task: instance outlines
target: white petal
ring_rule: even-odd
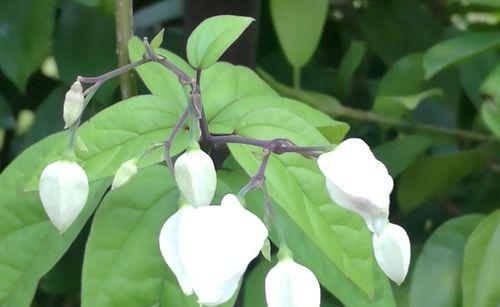
[[[84,105],[84,98],[82,85],[79,81],[75,81],[72,85],[70,89],[65,96],[65,100],[63,106],[63,116],[65,123],[65,128],[67,128],[74,124],[80,117],[83,111]]]
[[[161,230],[159,238],[159,244],[161,253],[165,261],[176,277],[182,290],[185,295],[191,295],[193,291],[192,285],[190,280],[186,273],[179,254],[179,234],[178,236],[180,222],[187,213],[188,215],[191,210],[195,210],[190,206],[183,206],[165,222]]]
[[[268,233],[267,228],[256,216],[242,207],[234,196],[226,196],[223,200],[221,206],[205,206],[196,209],[181,223],[179,233],[180,238],[179,247],[179,253],[187,273],[193,282],[194,292],[198,295],[201,304],[214,305],[223,303],[231,298],[240,280],[250,261],[258,255]]]
[[[53,225],[62,233],[68,229],[81,212],[87,200],[89,191],[88,180],[85,172],[77,163],[68,161],[56,161],[45,168],[41,175],[39,185],[39,194],[44,208]]]
[[[281,261],[269,271],[266,277],[265,284],[266,300],[269,307],[316,307],[320,306],[321,295],[320,294],[320,285],[313,273],[307,268],[297,263],[291,259],[287,259]]]
[[[176,181],[180,191],[189,204],[195,207],[197,207],[209,205],[213,198],[216,188],[217,180],[215,167],[212,160],[209,155],[199,149],[195,149],[187,151],[178,158],[174,164]]]
[[[318,164],[326,179],[327,188],[330,196],[335,203],[347,209],[356,212],[364,217],[369,227],[373,232],[376,224],[384,224],[389,211],[390,194],[393,188],[393,181],[386,168],[381,162],[377,160],[366,143],[360,139],[351,138],[339,144],[333,151],[321,155],[318,159]]]
[[[403,282],[407,274],[410,262],[411,248],[409,238],[405,230],[398,225],[390,223],[386,226],[380,235],[373,234],[372,241],[374,253],[376,259],[381,269],[388,277],[399,285]]]

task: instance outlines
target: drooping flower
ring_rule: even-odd
[[[308,268],[296,263],[291,257],[287,257],[279,261],[268,273],[265,280],[265,291],[268,307],[319,307],[321,299],[320,285],[314,274]]]
[[[373,234],[372,239],[374,254],[378,264],[382,270],[388,277],[399,285],[403,282],[407,274],[409,268],[411,253],[411,247],[408,235],[404,229],[398,225],[390,223],[385,226],[380,235]]]
[[[65,123],[65,128],[68,128],[76,122],[80,117],[83,111],[84,107],[84,98],[82,85],[79,81],[75,81],[70,88],[66,94],[65,97],[63,109],[63,116]]]
[[[217,182],[216,172],[214,164],[210,156],[197,147],[192,149],[189,149],[176,160],[174,168],[175,170],[175,177],[179,190],[188,203],[197,208],[197,207],[209,205],[212,200],[215,193]]]
[[[256,216],[241,206],[236,196],[229,194],[224,197],[220,206],[206,206],[195,208],[186,205],[167,220],[160,234],[160,250],[166,262],[175,274],[184,293],[188,295],[194,292],[197,296],[199,303],[209,306],[214,306],[226,302],[233,296],[244,273],[250,261],[258,255],[268,234],[267,228]]]
[[[341,143],[332,151],[321,155],[318,159],[318,164],[320,169],[326,178],[326,185],[330,196],[334,202],[341,206],[362,216],[366,222],[369,229],[373,232],[379,233],[383,227],[387,224],[389,211],[390,194],[393,188],[393,181],[384,164],[377,160],[366,143],[362,139],[352,138],[346,140]]]
[[[112,190],[121,186],[129,182],[132,178],[132,177],[136,175],[138,170],[137,163],[138,162],[136,158],[134,158],[123,163],[118,169],[113,180],[111,188]]]
[[[41,175],[39,185],[39,194],[44,208],[52,224],[62,233],[68,229],[81,212],[87,200],[89,191],[88,180],[85,172],[76,162],[61,160],[50,164],[44,169]]]

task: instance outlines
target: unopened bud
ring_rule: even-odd
[[[79,81],[75,81],[68,92],[66,94],[64,103],[63,116],[65,123],[65,128],[68,128],[76,122],[80,117],[83,111],[84,105],[84,98],[82,85]]]
[[[135,158],[125,162],[120,166],[115,175],[111,188],[112,190],[121,186],[129,182],[132,178],[132,177],[136,175],[138,170],[137,165],[138,160]]]
[[[44,169],[41,175],[39,185],[39,194],[44,208],[52,224],[62,233],[68,229],[81,212],[87,200],[89,192],[88,179],[84,170],[75,162],[61,160],[50,164]]]
[[[210,156],[200,149],[196,148],[194,149],[189,149],[176,160],[175,165],[175,176],[178,187],[183,196],[187,201],[190,204],[195,207],[209,205],[212,200],[215,193],[217,182],[216,172],[214,164]]]

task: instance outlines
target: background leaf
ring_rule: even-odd
[[[402,175],[397,193],[397,197],[403,211],[407,213],[423,202],[446,191],[461,180],[466,176],[483,165],[486,158],[483,153],[475,151],[465,152],[463,152],[423,157],[410,166]]]
[[[466,242],[475,227],[480,223],[484,216],[477,214],[471,214],[449,220],[434,231],[425,244],[422,252],[419,256],[412,274],[411,280],[410,301],[409,307],[425,306],[432,307],[452,307],[461,305],[461,276],[463,260],[463,253]]]
[[[498,290],[500,287],[500,281],[496,269],[500,255],[500,210],[496,210],[480,223],[470,236],[465,247],[464,261],[462,278],[463,296],[463,307],[482,306],[497,306],[500,302],[500,294]]]
[[[10,80],[23,92],[26,90],[26,85],[29,77],[39,66],[47,52],[49,47],[50,38],[53,30],[55,13],[55,0],[36,1],[24,0],[17,1],[1,1],[0,6],[0,55],[0,67]]]
[[[307,1],[295,0],[270,0],[270,7],[273,22],[279,41],[287,59],[292,66],[298,67],[302,67],[310,60],[318,45],[327,14],[328,0],[311,0]]]
[[[463,34],[441,42],[435,45],[426,52],[423,60],[423,64],[425,71],[425,77],[429,79],[442,70],[461,61],[487,51],[498,48],[500,47],[500,33],[496,32],[489,33],[471,33]]]

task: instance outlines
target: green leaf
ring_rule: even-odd
[[[426,242],[418,259],[412,275],[409,307],[418,307],[422,306],[431,307],[448,307],[461,306],[461,277],[464,249],[467,239],[477,225],[485,216],[477,214],[471,214],[449,220],[438,228]]]
[[[413,95],[403,96],[385,96],[377,97],[374,104],[373,110],[377,113],[396,118],[400,118],[404,115],[410,111],[415,109],[421,102],[430,97],[437,96],[442,96],[443,94],[442,90],[438,88],[433,88]]]
[[[148,95],[131,98],[114,105],[95,115],[92,120],[83,124],[78,133],[87,146],[88,151],[77,151],[77,160],[84,168],[90,180],[113,176],[119,166],[124,162],[142,154],[150,147],[152,143],[164,141],[178,120],[183,110],[179,105],[164,98]],[[38,179],[44,166],[60,158],[67,145],[67,139],[63,138],[52,146],[53,150],[44,156],[45,163],[39,164],[25,183],[25,187],[19,190],[36,190],[38,186]],[[187,141],[187,136],[182,129],[172,149],[174,155],[184,149]],[[140,167],[159,162],[162,158],[162,152],[157,151],[141,162]]]
[[[498,85],[500,81],[500,64],[497,64],[492,70],[490,65],[488,68],[491,69],[488,74],[485,79],[481,80],[481,81],[485,80],[484,81],[480,86],[480,91],[481,93],[490,97],[496,101],[498,103],[500,103],[500,88]],[[494,63],[492,62],[489,63],[492,64]]]
[[[221,15],[205,19],[201,24],[196,27],[189,37],[187,43],[186,52],[189,63],[195,68],[200,69],[206,69],[215,63],[222,55],[237,39],[250,24],[254,19],[250,17],[227,15]]]
[[[39,67],[49,48],[50,39],[53,30],[55,15],[55,0],[39,1],[20,0],[16,1],[0,1],[0,28],[2,32],[0,36],[0,67],[8,78],[24,93],[28,79],[33,72]]]
[[[270,0],[270,7],[272,20],[282,48],[288,61],[295,67],[302,67],[310,60],[316,49],[320,40],[327,14],[328,8],[328,0],[311,0],[307,1],[295,0]]]
[[[150,44],[150,45],[153,51],[154,50],[158,49],[161,45],[163,41],[164,32],[164,28],[162,28],[162,29],[152,40]]]
[[[139,172],[125,188],[114,190],[106,196],[96,213],[85,251],[82,281],[82,306],[154,306],[198,306],[195,296],[186,297],[181,290],[173,273],[169,270],[160,253],[158,245],[158,238],[161,227],[168,218],[177,211],[178,193],[166,168],[162,166],[152,166]]]
[[[422,65],[423,53],[414,53],[398,59],[383,76],[379,83],[376,96],[378,97],[385,96],[403,96],[415,94],[421,91],[424,83],[424,70]]]
[[[481,115],[486,124],[496,136],[500,138],[500,107],[496,104],[492,102],[488,101],[484,102],[481,108]]]
[[[114,24],[114,20],[113,16],[106,15],[96,9],[75,4],[69,4],[64,7],[58,22],[58,28],[63,30],[57,31],[55,36],[54,47],[54,54],[62,81],[69,85],[73,83],[78,76],[96,76],[116,68],[117,64]],[[118,82],[116,78],[106,82],[100,88],[95,97],[105,103],[105,105],[109,105]]]
[[[468,60],[463,61],[458,65],[460,81],[465,92],[474,105],[479,108],[483,100],[481,93],[492,96],[495,91],[493,84],[487,85],[483,93],[482,83],[483,85],[488,81],[484,79],[493,74],[492,69],[498,61],[498,56],[493,52],[488,52],[479,56],[476,56]],[[494,81],[492,77],[492,83],[499,81],[499,80]],[[498,72],[500,73],[500,68]]]
[[[493,8],[500,8],[500,2],[499,2],[496,0],[467,0],[467,2],[463,2],[463,0],[448,0],[448,3],[452,3],[461,2],[462,5],[468,5],[487,6]]]
[[[296,153],[271,157],[266,172],[266,185],[272,198],[277,203],[278,219],[281,225],[281,217],[285,216],[286,225],[282,232],[287,233],[287,242],[299,260],[310,267],[324,286],[346,304],[365,305],[370,299],[377,300],[384,290],[375,288],[388,286],[383,282],[374,284],[375,275],[373,271],[376,267],[373,262],[370,237],[361,218],[338,207],[332,205],[326,192],[324,180],[314,160],[306,159]],[[234,131],[239,135],[261,139],[288,138],[299,146],[316,145],[328,145],[328,140],[308,122],[289,111],[277,108],[261,108],[246,114],[239,121]],[[260,162],[254,153],[255,147],[230,143],[229,147],[233,156],[249,175],[255,174]],[[277,243],[277,238],[270,237]]]
[[[37,191],[29,192],[23,192],[23,187],[36,169],[46,166],[45,156],[51,154],[54,145],[61,141],[61,135],[55,135],[31,147],[15,159],[3,172],[0,176],[0,192],[2,196],[0,200],[0,265],[2,269],[2,278],[0,278],[0,306],[30,306],[34,294],[39,280],[59,259],[66,251],[96,207],[109,184],[108,179],[94,181],[90,185],[90,196],[83,211],[69,230],[62,235],[51,225],[42,207]]]
[[[387,0],[385,1],[372,1],[362,12],[360,22],[364,39],[373,51],[388,65],[393,63],[400,58],[411,53],[420,52],[425,50],[441,38],[442,27],[439,22],[419,1],[413,0]]]
[[[366,51],[366,47],[365,43],[361,42],[354,41],[349,48],[342,58],[339,68],[337,72],[334,87],[335,91],[339,97],[339,99],[344,100],[350,92],[353,76],[358,68],[362,61]]]
[[[497,210],[482,221],[472,233],[467,242],[465,248],[464,261],[462,277],[463,303],[463,307],[484,306],[498,306],[500,303],[500,278],[498,278],[498,259],[500,259],[500,210]]]
[[[425,75],[426,79],[429,79],[439,72],[446,68],[462,61],[480,54],[500,47],[500,32],[492,32],[490,33],[471,33],[463,34],[447,40],[440,42],[432,47],[426,52],[423,60],[423,64],[425,71]]]
[[[325,114],[297,101],[280,97],[261,79],[250,69],[221,62],[216,64],[204,71],[201,76],[201,87],[203,104],[211,133],[222,134],[228,134],[233,133],[236,125],[240,118],[250,111],[265,107],[275,107],[288,110],[302,117],[319,129],[332,143],[338,143],[348,131],[349,126],[342,122],[335,121]],[[140,76],[152,93],[174,101],[178,101],[180,105],[187,105],[187,99],[186,94],[180,85],[176,76],[158,63],[149,63],[136,68]],[[145,51],[142,42],[135,36],[129,43],[130,56],[132,61],[140,59]],[[178,57],[163,49],[156,51],[162,54],[190,75],[194,73],[187,63]]]
[[[445,192],[456,184],[466,176],[482,166],[486,160],[485,153],[478,151],[464,151],[456,153],[422,157],[410,166],[401,176],[397,193],[398,200],[402,208],[403,212],[408,213],[423,202],[441,194]]]
[[[374,155],[385,164],[391,176],[395,177],[399,175],[428,149],[433,144],[433,140],[428,137],[417,135],[410,135],[382,144],[374,149]]]
[[[266,260],[262,260],[250,271],[244,281],[242,286],[243,296],[243,306],[248,307],[267,306],[265,295],[265,279],[269,270],[276,264]]]

